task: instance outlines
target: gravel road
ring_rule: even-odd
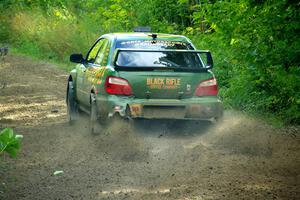
[[[102,135],[94,136],[89,134],[87,128],[87,116],[82,116],[80,121],[73,126],[69,126],[66,119],[66,111],[65,100],[67,73],[48,63],[33,60],[19,56],[9,56],[0,64],[0,128],[11,127],[19,134],[23,134],[22,148],[17,158],[11,158],[5,154],[0,157],[0,199],[7,200],[24,199],[28,200],[43,199],[55,200],[82,199],[143,199],[200,200],[223,199],[233,200],[244,199],[281,199],[292,200],[300,199],[300,127],[273,128],[260,119],[256,119],[234,111],[227,111],[223,122],[217,125],[212,125],[207,122],[153,121],[143,121],[127,124],[116,121]],[[53,173],[57,171],[64,171],[57,175]]]

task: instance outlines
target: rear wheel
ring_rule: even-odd
[[[78,118],[78,111],[77,104],[75,98],[73,83],[74,82],[70,81],[68,83],[67,101],[67,111],[68,121],[70,125],[74,124],[74,123]]]
[[[101,129],[100,131],[100,126],[98,118],[98,111],[97,107],[95,94],[91,94],[91,101],[90,112],[90,116],[89,127],[90,133],[95,135],[100,133]]]

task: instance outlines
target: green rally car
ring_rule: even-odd
[[[76,120],[79,111],[84,111],[90,115],[90,129],[92,133],[96,131],[96,127],[113,119],[113,116],[117,115],[126,118],[134,119],[138,118],[153,119],[209,120],[222,118],[223,110],[222,103],[218,97],[218,91],[216,78],[210,70],[213,66],[213,61],[210,52],[205,50],[196,50],[190,40],[184,36],[167,34],[157,34],[145,32],[137,33],[113,33],[104,35],[98,38],[85,57],[81,54],[73,54],[69,57],[71,62],[78,63],[75,69],[72,70],[68,79],[67,92],[67,104],[69,121],[72,122]]]

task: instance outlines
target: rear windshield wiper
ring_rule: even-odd
[[[181,66],[172,61],[166,58],[162,57],[160,59],[159,57],[159,62],[155,62],[154,64],[160,64],[170,67],[179,67]]]

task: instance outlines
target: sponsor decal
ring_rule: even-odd
[[[131,105],[130,106],[131,115],[133,116],[140,116],[141,115],[141,111],[142,109],[140,104],[133,104]]]
[[[184,42],[178,41],[160,40],[155,40],[155,42],[152,41],[154,40],[132,40],[130,41],[124,41],[120,43],[123,47],[124,45],[126,46],[128,45],[137,47],[142,46],[155,45],[165,45],[170,47],[179,45],[184,46],[188,45]]]
[[[178,89],[181,83],[181,79],[179,78],[147,78],[146,80],[147,86],[151,89]]]
[[[101,67],[95,70],[96,69],[94,69],[90,71],[88,71],[88,81],[92,83],[93,84],[98,84],[98,85],[102,83],[102,79],[106,71],[107,70],[103,67]]]
[[[189,92],[191,91],[191,86],[192,85],[188,84],[186,86],[186,91]]]

